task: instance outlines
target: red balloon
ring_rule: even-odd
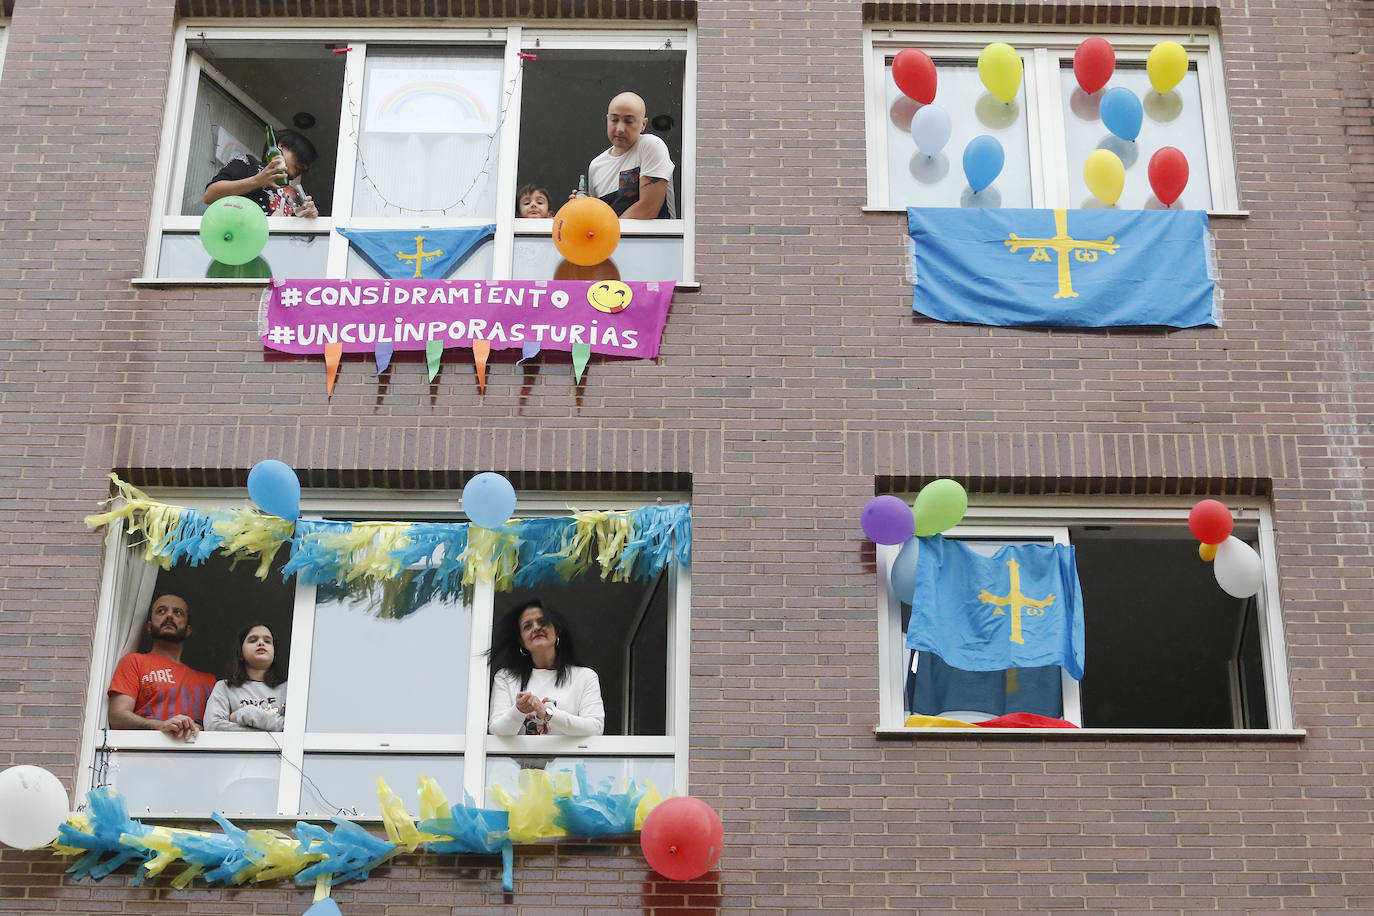
[[[892,74],[895,83],[903,94],[923,104],[929,104],[934,101],[937,87],[937,75],[935,65],[926,53],[918,49],[908,48],[898,52],[893,61]]]
[[[1092,37],[1083,41],[1078,47],[1074,55],[1073,69],[1080,87],[1087,93],[1093,93],[1104,87],[1113,74],[1115,66],[1115,56],[1113,46],[1103,38]]]
[[[1204,499],[1195,505],[1189,514],[1189,526],[1192,533],[1201,543],[1213,545],[1225,542],[1233,531],[1233,520],[1229,510],[1222,502],[1212,499]]]
[[[1160,202],[1167,206],[1172,205],[1182,193],[1188,182],[1189,168],[1186,156],[1178,149],[1171,147],[1162,147],[1152,157],[1148,166],[1148,175],[1150,184]]]
[[[723,825],[715,811],[705,802],[689,796],[668,798],[654,808],[645,819],[641,832],[641,848],[650,866],[663,877],[675,880],[692,880],[706,873],[719,861],[723,843]]]

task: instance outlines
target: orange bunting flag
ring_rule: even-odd
[[[327,398],[332,395],[343,350],[343,344],[339,342],[326,343],[324,355],[327,374]]]
[[[487,365],[491,345],[489,340],[475,339],[472,343],[472,348],[479,388],[479,394],[484,394]]]
[[[442,340],[431,340],[426,343],[426,355],[428,370],[428,381],[433,382],[439,371],[443,348],[443,344]]]
[[[575,383],[581,383],[582,377],[590,356],[590,345],[583,343],[573,343],[571,350],[572,359],[575,375]]]

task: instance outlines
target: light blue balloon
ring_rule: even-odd
[[[341,911],[332,898],[327,897],[315,903],[302,916],[342,916]]]
[[[256,505],[266,513],[294,522],[299,518],[301,486],[294,470],[288,465],[276,459],[268,459],[257,463],[250,471],[247,484],[250,497]]]
[[[945,110],[933,104],[928,104],[920,108],[912,118],[911,127],[911,134],[918,148],[927,156],[933,156],[939,153],[950,139],[952,128],[952,123],[949,115]]]
[[[1135,141],[1141,129],[1143,116],[1142,105],[1138,97],[1129,89],[1122,87],[1114,87],[1103,94],[1100,103],[1100,115],[1104,125],[1115,135],[1127,141]]]
[[[988,135],[980,135],[968,143],[963,154],[963,167],[970,187],[976,192],[980,191],[991,185],[1001,172],[1005,159],[1003,147],[997,139]]]
[[[462,497],[462,506],[470,521],[482,528],[495,529],[507,522],[515,510],[516,494],[512,484],[502,475],[492,472],[484,472],[475,476],[464,486]]]
[[[894,595],[902,602],[911,603],[914,595],[917,563],[919,551],[919,539],[913,536],[905,542],[896,557],[890,573],[890,580]]]

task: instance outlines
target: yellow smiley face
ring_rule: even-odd
[[[587,296],[589,304],[594,308],[605,313],[616,313],[624,310],[632,303],[632,289],[625,283],[618,280],[605,280],[593,284],[588,290]]]

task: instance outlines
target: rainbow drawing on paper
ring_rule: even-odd
[[[490,100],[497,98],[498,75],[478,72],[463,74],[466,83],[440,79],[414,71],[383,71],[370,75],[367,130],[374,132],[459,133],[494,131],[495,121]]]

